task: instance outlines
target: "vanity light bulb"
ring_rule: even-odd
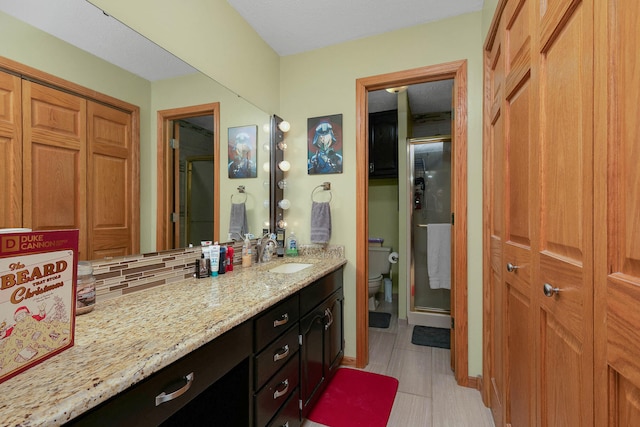
[[[269,152],[270,150],[270,145],[267,143],[266,143],[262,145],[264,146],[263,147],[264,151]]]
[[[264,208],[268,209],[270,205],[270,203],[268,199],[265,199],[263,202],[263,204]]]
[[[284,172],[285,172],[289,171],[291,166],[289,162],[285,160],[282,160],[278,165],[279,168]]]
[[[270,167],[269,162],[265,162],[263,165],[263,169],[265,172],[269,172],[270,171]]]
[[[269,123],[266,123],[262,125],[263,132],[268,133],[270,133],[271,127]]]
[[[279,142],[278,145],[278,149],[282,150],[283,151],[287,149],[287,144],[284,142]]]
[[[288,132],[290,129],[290,123],[286,121],[283,121],[278,124],[279,129],[283,132]]]
[[[283,190],[287,187],[287,181],[285,180],[280,180],[277,185],[278,185],[279,188]]]
[[[291,204],[289,200],[287,199],[282,199],[278,204],[279,207],[284,210],[288,210],[291,206]]]
[[[284,229],[286,229],[287,225],[287,222],[283,220],[279,220],[277,224],[279,228]]]

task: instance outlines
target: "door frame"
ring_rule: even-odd
[[[211,115],[213,116],[214,127],[213,131],[214,137],[213,145],[214,159],[214,177],[220,177],[220,162],[214,158],[220,154],[219,132],[220,124],[220,102],[157,111],[157,213],[156,236],[156,251],[171,249],[173,244],[173,224],[170,220],[169,213],[172,209],[171,203],[174,190],[173,177],[173,166],[169,152],[169,141],[171,133],[171,122],[184,118]],[[218,197],[214,197],[214,241],[219,240],[220,205]],[[220,179],[214,179],[214,195],[220,195]]]
[[[455,350],[453,357],[456,381],[460,385],[478,388],[477,379],[468,377],[467,253],[467,72],[467,60],[460,60],[451,62],[356,79],[356,216],[359,220],[356,226],[356,366],[363,369],[369,362],[368,337],[368,207],[368,92],[387,88],[448,79],[454,79],[453,109],[454,113],[454,127],[452,131],[454,163],[452,174],[452,188],[455,188],[452,199],[452,210],[455,214],[455,223],[452,229],[452,278],[453,298],[451,314],[455,321],[452,346]]]

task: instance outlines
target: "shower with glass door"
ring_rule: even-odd
[[[410,235],[407,241],[411,261],[409,268],[410,288],[407,293],[408,320],[409,324],[446,328],[450,328],[451,324],[450,308],[451,303],[451,135],[434,137],[408,139],[410,176],[409,195],[408,199],[411,205],[408,211],[410,222]]]

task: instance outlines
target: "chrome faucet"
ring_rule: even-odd
[[[273,249],[277,248],[278,243],[275,239],[271,237],[271,234],[267,233],[259,239],[256,245],[257,257],[257,263],[267,262],[271,260],[272,250],[269,246],[273,243]]]

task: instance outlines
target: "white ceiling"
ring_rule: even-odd
[[[227,0],[277,53],[283,56],[311,50],[482,9],[484,0],[325,0],[321,1],[301,0]],[[192,73],[196,70],[155,44],[101,11],[85,0],[0,0],[0,10],[10,15],[150,81],[155,81]],[[412,112],[418,114],[432,112],[449,111],[451,103],[451,81],[415,85],[408,88]],[[395,108],[396,95],[381,91],[370,94],[370,111],[381,111]]]
[[[480,10],[483,6],[484,0],[324,0],[320,1],[308,0],[227,0],[239,13],[276,52],[282,56],[294,54],[412,26]]]

